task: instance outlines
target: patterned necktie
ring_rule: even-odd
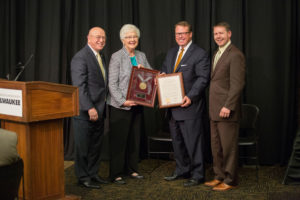
[[[177,67],[181,60],[184,50],[184,48],[182,48],[177,60],[173,71],[174,73],[176,71]]]
[[[221,56],[221,52],[219,49],[217,53],[215,56],[213,64],[213,72],[215,69],[216,65],[218,61]]]
[[[104,80],[106,79],[105,74],[105,70],[103,66],[102,60],[100,55],[99,52],[98,52],[96,56],[98,62],[103,76]]]

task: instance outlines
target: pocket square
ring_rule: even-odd
[[[181,67],[183,67],[187,66],[187,64],[181,64]]]

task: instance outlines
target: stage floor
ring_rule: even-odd
[[[98,199],[111,200],[115,200],[119,199],[126,200],[164,200],[168,199],[189,200],[219,200],[228,199],[233,200],[237,199],[250,200],[300,200],[300,186],[282,185],[282,182],[286,168],[278,165],[274,166],[260,166],[259,171],[259,179],[257,183],[256,176],[255,167],[251,166],[243,166],[239,168],[239,184],[238,188],[230,191],[220,192],[211,191],[211,188],[207,187],[202,184],[194,187],[188,188],[183,187],[184,180],[183,179],[170,182],[165,181],[162,177],[172,174],[175,166],[175,162],[170,160],[152,159],[141,160],[139,165],[140,173],[146,177],[142,180],[135,180],[125,176],[126,185],[117,185],[112,183],[105,185],[100,185],[103,187],[97,190],[84,188],[77,185],[77,180],[74,173],[74,166],[72,161],[65,161],[65,176],[66,194],[71,194],[81,196],[83,200],[94,200]],[[99,175],[105,179],[107,179],[109,172],[109,165],[107,161],[101,163]],[[206,180],[209,180],[213,178],[213,174],[211,165],[206,165]]]

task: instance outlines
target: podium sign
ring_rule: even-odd
[[[22,117],[22,90],[8,89],[6,89],[0,88],[0,114],[4,114],[9,115]]]

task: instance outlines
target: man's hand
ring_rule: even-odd
[[[181,107],[188,107],[191,103],[191,101],[189,97],[185,96],[183,99]]]
[[[123,105],[124,106],[129,107],[138,105],[133,101],[129,100],[126,100]]]
[[[88,113],[91,121],[97,121],[98,119],[98,114],[96,109],[94,108],[92,108],[88,110]]]
[[[228,109],[224,107],[223,107],[220,112],[219,116],[222,118],[229,118],[230,114],[231,111]]]

